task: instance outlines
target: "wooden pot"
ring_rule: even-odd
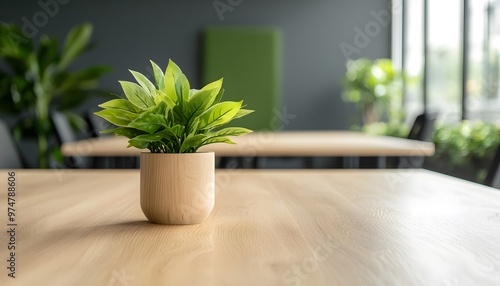
[[[143,212],[149,221],[161,224],[197,224],[205,220],[210,214],[214,205],[214,189],[215,157],[213,152],[201,153],[167,154],[155,153],[141,153],[140,164],[140,201]]]

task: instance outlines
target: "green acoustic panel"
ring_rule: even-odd
[[[207,28],[204,35],[202,78],[203,85],[223,77],[225,92],[223,99],[236,101],[243,100],[247,109],[252,109],[256,111],[245,117],[235,120],[232,124],[256,130],[273,130],[281,128],[279,118],[276,114],[280,100],[281,84],[281,65],[282,39],[280,31],[276,28],[258,27],[229,27],[215,27]]]

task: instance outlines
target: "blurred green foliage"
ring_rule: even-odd
[[[364,125],[360,130],[366,133],[373,135],[380,135],[396,137],[403,138],[407,137],[409,132],[409,127],[405,124],[401,122],[375,122],[375,123]]]
[[[13,24],[0,23],[0,111],[16,115],[17,122],[14,128],[14,134],[18,140],[27,136],[36,136],[38,146],[38,167],[43,168],[48,168],[48,138],[53,132],[50,120],[50,111],[57,110],[66,111],[72,124],[81,128],[86,124],[81,117],[74,114],[69,114],[72,108],[78,106],[92,95],[96,94],[96,88],[100,78],[111,70],[109,66],[94,66],[76,71],[69,71],[68,67],[82,54],[88,51],[91,47],[90,39],[92,34],[92,25],[84,24],[77,26],[70,30],[60,52],[57,39],[42,35],[37,44],[30,38],[23,34],[21,28]]]
[[[353,126],[353,129],[357,129],[370,134],[379,135],[386,135],[400,137],[406,137],[409,130],[407,126],[403,123],[404,113],[402,106],[403,78],[402,72],[396,69],[390,59],[382,59],[372,60],[364,58],[354,60],[349,60],[346,64],[347,69],[346,74],[342,81],[343,90],[342,97],[344,101],[355,103],[362,113],[363,127]],[[387,119],[386,122],[380,120],[384,115]]]
[[[449,166],[467,166],[472,167],[476,172],[475,176],[477,181],[481,182],[485,177],[487,171],[484,166],[489,166],[482,161],[490,161],[493,157],[497,148],[500,144],[500,126],[496,124],[479,121],[462,120],[459,124],[443,124],[437,127],[436,131],[433,137],[433,141],[436,147],[435,159],[445,159]]]
[[[344,90],[343,95],[344,100],[355,103],[363,107],[367,105],[382,102],[389,102],[391,97],[396,93],[401,93],[402,84],[400,80],[400,73],[394,69],[391,59],[378,59],[374,61],[365,58],[361,58],[356,60],[350,60],[346,63],[347,71],[345,76],[342,82]]]

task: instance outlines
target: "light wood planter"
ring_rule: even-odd
[[[214,194],[215,182],[214,178],[215,168],[214,152],[206,153],[167,154],[149,153],[141,153],[140,164],[140,199],[142,211],[151,222],[162,224],[195,224],[203,222],[210,214],[214,205]]]

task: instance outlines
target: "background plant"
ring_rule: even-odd
[[[356,60],[349,60],[346,64],[347,70],[344,79],[342,80],[343,92],[342,96],[344,101],[355,103],[358,108],[362,111],[363,127],[354,127],[371,134],[405,137],[408,131],[408,127],[403,123],[404,115],[402,107],[402,98],[403,84],[402,73],[396,69],[390,59],[378,59],[374,61],[366,58],[361,58]],[[384,114],[387,118],[387,123],[380,120]]]
[[[409,127],[401,121],[394,121],[390,122],[377,122],[370,124],[365,125],[360,129],[365,133],[375,135],[384,135],[388,136],[404,138],[408,136],[409,131]]]
[[[442,160],[443,159],[452,166],[472,166],[476,170],[475,179],[480,182],[485,178],[487,171],[484,166],[488,166],[495,153],[496,150],[500,144],[500,126],[490,123],[485,123],[481,121],[473,121],[465,120],[457,124],[444,124],[438,127],[433,137],[433,141],[436,147],[436,153],[435,157]]]
[[[49,159],[48,140],[53,132],[49,115],[52,110],[56,109],[66,112],[71,123],[82,128],[85,123],[83,119],[71,110],[96,93],[95,89],[100,78],[111,69],[106,66],[93,66],[77,71],[68,71],[70,64],[82,54],[91,48],[90,40],[92,33],[92,26],[88,24],[79,25],[70,30],[65,40],[63,48],[59,51],[57,39],[42,35],[37,46],[31,38],[26,37],[18,26],[12,24],[0,23],[0,111],[17,115],[17,121],[14,127],[14,134],[18,140],[26,136],[36,136],[38,149],[38,167],[46,169],[49,165]]]
[[[220,102],[224,91],[222,87],[223,79],[211,83],[199,90],[190,88],[189,82],[181,69],[170,59],[164,74],[158,65],[151,61],[154,73],[155,85],[143,75],[134,71],[130,71],[138,83],[119,81],[126,97],[111,100],[98,106],[105,109],[94,113],[118,127],[102,132],[111,133],[129,138],[129,147],[135,147],[141,149],[148,149],[153,153],[191,153],[195,152],[204,145],[220,142],[234,144],[227,136],[237,136],[249,133],[251,130],[240,127],[230,127],[216,130],[234,119],[244,116],[254,111],[242,108],[242,101],[236,102]]]

